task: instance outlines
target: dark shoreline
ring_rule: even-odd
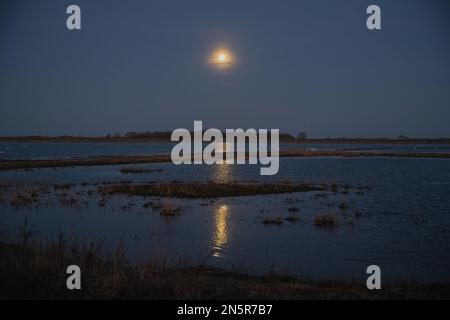
[[[288,300],[313,299],[339,300],[348,299],[448,299],[450,295],[450,283],[419,284],[412,281],[389,283],[383,283],[383,290],[368,290],[365,285],[365,280],[339,281],[311,281],[269,273],[263,276],[255,276],[203,266],[171,265],[161,259],[152,260],[138,265],[130,265],[124,259],[119,249],[110,256],[105,254],[103,247],[94,243],[89,243],[75,246],[68,244],[65,239],[60,238],[45,245],[25,242],[13,243],[0,242],[0,300],[17,299],[147,299],[152,300],[181,299],[194,300],[209,299],[258,300],[265,299]],[[66,267],[73,264],[78,265],[82,272],[82,290],[67,290],[66,285]]]

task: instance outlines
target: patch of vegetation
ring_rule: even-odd
[[[314,199],[324,198],[325,199],[330,197],[330,194],[329,194],[325,192],[321,192],[323,193],[318,193],[314,194]]]
[[[80,200],[78,197],[65,195],[66,196],[63,196],[59,197],[59,202],[60,200],[61,205],[68,207],[77,207],[81,205]]]
[[[49,159],[43,160],[39,159],[27,160],[0,160],[0,171],[7,170],[12,170],[38,168],[52,168],[56,170],[63,167],[88,166],[113,165],[123,165],[149,163],[166,163],[171,161],[170,155],[146,155],[144,156],[95,156],[83,158],[65,159]],[[357,157],[398,157],[435,158],[446,159],[450,158],[450,154],[433,152],[429,153],[419,152],[421,153],[409,152],[373,152],[338,150],[318,150],[314,151],[301,149],[291,149],[287,150],[280,150],[279,157],[348,157],[352,158]]]
[[[167,216],[174,216],[180,212],[181,211],[181,207],[173,203],[165,201],[163,201],[160,206],[160,215]]]
[[[149,201],[151,202],[147,202],[143,204],[143,208],[145,209],[149,208],[153,210],[155,210],[160,209],[161,205],[159,202]]]
[[[148,173],[161,172],[164,170],[160,169],[151,169],[140,167],[122,167],[120,170],[121,173],[126,174],[137,174]]]
[[[279,217],[275,218],[267,218],[262,221],[262,224],[267,225],[279,225],[283,224],[283,219],[282,219]]]
[[[64,190],[66,191],[71,189],[71,188],[75,186],[75,184],[71,184],[67,183],[69,184],[55,184],[54,183],[53,188],[55,191],[59,190],[63,191]]]
[[[362,217],[362,213],[358,211],[355,211],[353,214],[355,218],[361,218]]]
[[[153,196],[183,198],[211,198],[255,195],[274,194],[315,191],[321,190],[321,187],[305,184],[281,183],[234,182],[228,183],[200,182],[153,182],[155,183],[129,184],[117,183],[98,187],[98,191],[103,195],[124,194],[131,196]]]
[[[13,206],[32,206],[33,202],[33,195],[32,197],[31,193],[27,193],[23,191],[20,191],[15,193],[11,196],[10,203]]]
[[[297,222],[301,219],[297,216],[289,216],[285,218],[285,220],[292,223]]]
[[[103,207],[107,205],[107,201],[106,199],[102,199],[98,202],[98,206],[101,207]]]
[[[133,208],[137,205],[135,203],[131,202],[128,203],[122,206],[122,210],[128,210]]]
[[[414,282],[398,283],[383,283],[383,290],[368,290],[364,281],[330,281],[312,282],[291,277],[281,276],[270,273],[264,276],[255,277],[208,267],[196,267],[184,265],[169,265],[162,259],[153,259],[147,262],[134,265],[128,264],[124,258],[123,246],[119,246],[113,254],[107,254],[102,244],[92,242],[84,243],[70,241],[61,237],[44,245],[15,243],[11,244],[0,242],[0,299],[177,299],[215,299],[224,300],[237,299],[242,300],[307,299],[450,299],[450,283],[420,285]],[[67,290],[66,285],[67,275],[65,271],[68,265],[76,264],[83,270],[82,283],[82,290]]]
[[[350,208],[350,205],[346,202],[341,203],[338,207],[339,207],[339,209],[345,210]]]
[[[314,225],[317,227],[322,228],[334,228],[337,224],[337,219],[335,214],[327,213],[323,214],[321,214],[315,217],[314,221]]]

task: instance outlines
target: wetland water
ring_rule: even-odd
[[[94,156],[135,155],[145,155],[170,154],[171,150],[175,143],[0,143],[0,159],[6,160],[17,159],[41,159],[60,158],[83,157]],[[372,151],[395,152],[411,152],[418,153],[422,152],[437,153],[450,153],[450,145],[424,144],[336,144],[319,143],[315,144],[292,143],[280,143],[280,150],[296,149],[338,151],[346,150],[347,151]]]
[[[151,257],[197,264],[202,264],[254,274],[263,274],[270,271],[313,279],[342,279],[365,278],[366,267],[374,263],[381,267],[383,280],[450,281],[450,160],[410,158],[353,158],[320,157],[316,158],[281,158],[279,175],[273,176],[259,176],[259,166],[238,165],[206,165],[176,166],[168,163],[133,165],[133,167],[161,170],[136,174],[124,174],[119,171],[125,166],[101,166],[0,172],[1,191],[0,196],[0,236],[12,238],[27,217],[29,225],[37,232],[36,238],[44,240],[54,237],[59,232],[82,239],[104,240],[107,245],[113,247],[124,241],[126,257],[132,262]],[[117,194],[106,199],[94,191],[103,183],[124,181],[139,182],[157,181],[168,182],[175,181],[212,181],[222,183],[233,181],[286,181],[345,186],[323,191],[272,195],[202,199],[161,199],[154,197],[130,197]],[[170,152],[171,144],[58,144],[58,148],[45,144],[30,144],[26,147],[10,144],[1,144],[0,150],[11,147],[0,155],[1,159],[60,157],[124,154],[157,154]],[[52,188],[40,195],[38,200],[31,205],[15,206],[10,199],[17,190],[26,186],[48,185],[75,184],[63,190]],[[143,204],[168,200],[182,210],[174,216],[165,216]],[[315,227],[314,218],[323,213],[334,214],[338,223],[332,228]],[[61,192],[77,199],[76,203],[69,204],[61,199]],[[265,225],[261,221],[280,217],[284,223]],[[327,145],[334,148],[350,148],[361,149],[360,145]],[[411,149],[415,146],[391,146],[397,150]],[[287,217],[296,217],[295,221],[287,221]],[[441,145],[438,150],[446,151]]]

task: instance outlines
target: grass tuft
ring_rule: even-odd
[[[301,219],[300,218],[296,216],[289,216],[285,218],[285,220],[292,223],[297,222]]]
[[[159,210],[160,208],[160,215],[167,216],[174,216],[178,214],[181,210],[181,207],[173,203],[165,201],[162,201]]]
[[[162,169],[151,169],[140,167],[122,167],[120,170],[121,173],[126,174],[138,174],[147,173],[162,172]]]
[[[316,227],[323,228],[334,228],[337,224],[337,220],[336,215],[332,214],[321,214],[317,216],[316,216],[314,220],[314,224]]]
[[[267,225],[279,225],[283,224],[283,220],[281,218],[277,217],[278,218],[267,218],[262,221],[262,224]]]

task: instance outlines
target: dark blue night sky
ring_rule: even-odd
[[[179,127],[192,128],[193,120],[203,120],[206,127],[231,128],[277,128],[294,134],[306,130],[310,137],[396,137],[401,134],[413,137],[450,137],[450,5],[448,1],[432,0],[372,1],[354,0],[236,1],[232,0],[180,1],[82,1],[30,1],[2,0],[0,6],[0,135],[103,135],[117,132],[155,130],[172,130]],[[215,70],[207,62],[210,53],[220,46],[227,46],[236,58],[236,63],[229,70]],[[66,7],[70,4],[80,5],[82,12],[82,31],[69,31],[66,27]],[[371,31],[366,28],[366,7],[371,4],[380,5],[382,12],[382,31]]]

